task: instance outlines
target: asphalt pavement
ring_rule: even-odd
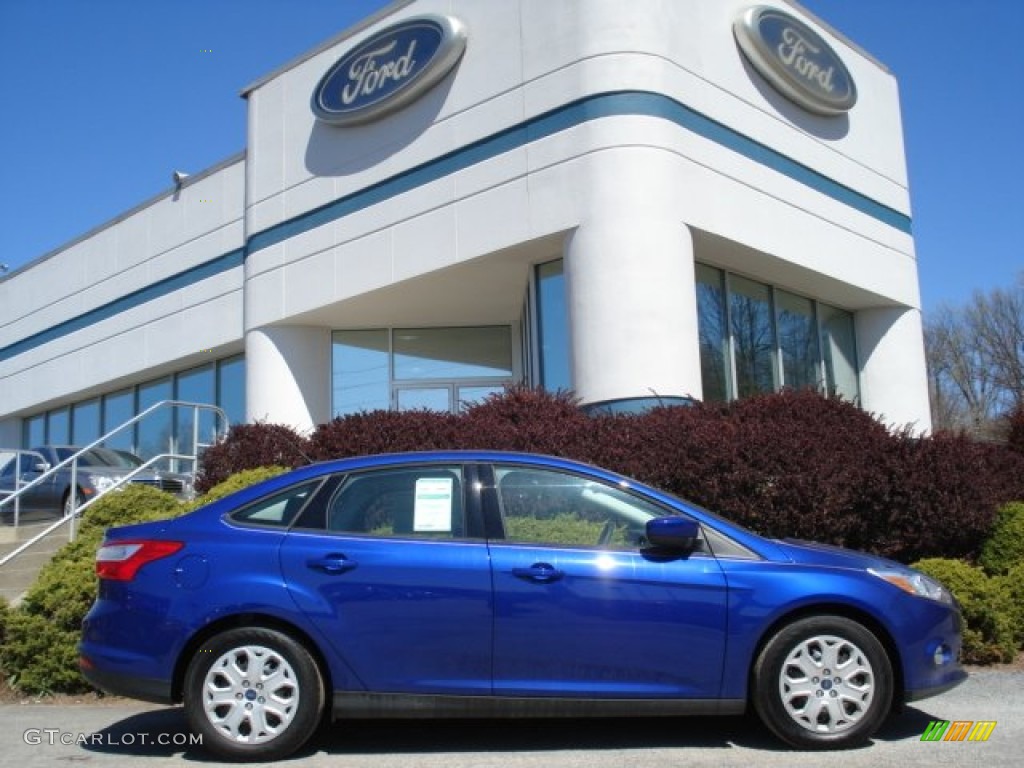
[[[1024,671],[980,670],[952,692],[910,705],[904,713],[891,719],[868,747],[836,753],[795,752],[777,741],[753,718],[623,719],[601,720],[376,721],[340,722],[318,733],[310,745],[293,759],[279,763],[313,767],[416,768],[592,768],[634,766],[702,768],[841,765],[845,768],[964,766],[1021,766],[1020,745],[1024,742]],[[223,765],[207,756],[187,729],[182,709],[130,703],[61,705],[13,703],[0,706],[0,765],[23,767],[81,764],[94,768],[125,768],[137,766]],[[996,722],[988,741],[921,741],[921,736],[933,720]]]

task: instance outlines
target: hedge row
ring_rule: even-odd
[[[914,566],[943,583],[953,594],[960,604],[962,613],[962,647],[961,660],[966,663],[985,664],[1014,661],[1019,650],[1024,649],[1024,560],[1002,575],[990,576],[982,569],[960,560],[931,558],[916,562]]]
[[[92,507],[83,518],[75,540],[61,548],[41,572],[21,603],[15,609],[0,604],[0,672],[12,687],[29,694],[76,693],[91,690],[78,671],[77,650],[82,621],[96,597],[95,556],[106,528],[174,517],[284,471],[283,467],[266,467],[243,472],[216,486],[195,501],[185,504],[168,494],[147,486],[133,485],[104,497]]]
[[[198,484],[203,489],[244,468],[272,463],[291,466],[355,455],[440,448],[486,448],[538,452],[574,458],[604,466],[690,499],[769,536],[813,539],[873,552],[908,562],[925,557],[977,558],[1000,505],[1024,498],[1024,456],[1004,447],[978,443],[958,434],[918,439],[910,430],[889,428],[852,404],[808,391],[773,394],[728,403],[659,408],[642,415],[585,415],[570,395],[516,387],[456,415],[425,411],[404,412],[378,411],[342,417],[316,428],[308,437],[280,425],[257,424],[234,427],[225,442],[206,451]]]

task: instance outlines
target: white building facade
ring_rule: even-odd
[[[794,2],[726,0],[403,0],[249,87],[247,150],[0,280],[0,446],[88,442],[157,400],[173,398],[221,404],[234,420],[281,422],[305,431],[337,415],[379,408],[457,409],[513,382],[574,391],[584,404],[623,410],[689,397],[717,400],[807,385],[843,395],[892,423],[930,429],[918,283],[897,83],[884,67]],[[121,436],[117,444],[145,455],[185,439],[170,415]]]

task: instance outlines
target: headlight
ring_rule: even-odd
[[[910,594],[948,604],[953,604],[952,594],[938,582],[917,571],[885,568],[868,568],[868,572],[884,580]]]
[[[91,479],[91,483],[98,492],[103,493],[109,490],[122,481],[123,477],[102,475],[100,476],[96,476]]]

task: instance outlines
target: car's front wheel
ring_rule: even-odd
[[[74,500],[72,500],[72,493],[69,488],[63,495],[62,505],[64,517],[68,517],[75,513],[85,503],[86,499],[80,489],[74,495]]]
[[[799,620],[782,628],[766,643],[754,666],[753,701],[759,716],[776,735],[793,746],[820,749],[840,749],[861,744],[872,736],[888,715],[893,699],[893,674],[888,655],[877,637],[861,624],[841,616],[816,616]]]
[[[234,760],[275,760],[293,753],[307,741],[318,725],[325,698],[323,682],[315,661],[305,647],[284,633],[264,628],[241,628],[227,631],[212,638],[197,649],[186,671],[183,692],[186,714],[192,730],[203,737],[203,747],[216,754]]]

